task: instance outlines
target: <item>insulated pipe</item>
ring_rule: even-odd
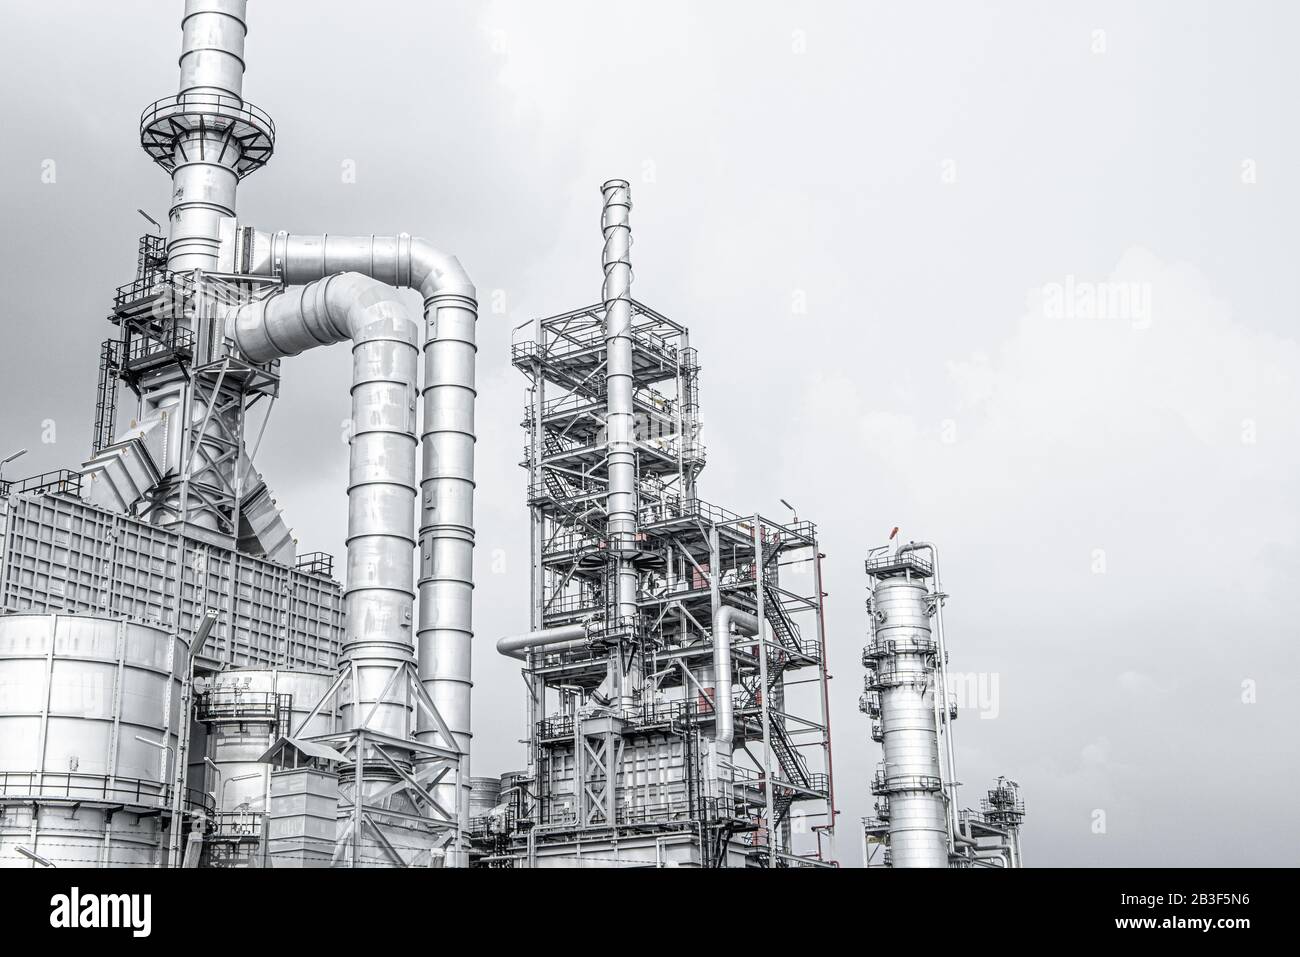
[[[474,444],[476,290],[457,258],[437,251],[428,241],[405,234],[394,236],[314,236],[250,231],[246,272],[262,275],[278,274],[289,284],[307,283],[341,271],[360,272],[388,285],[416,289],[423,296],[425,315],[420,551],[417,659],[420,678],[462,751],[462,816],[468,813],[471,672]],[[420,727],[420,740],[432,740],[437,732],[427,720]]]
[[[602,232],[605,239],[602,257],[604,276],[602,295],[604,309],[606,408],[605,412],[608,482],[606,502],[608,551],[614,566],[615,594],[609,604],[609,615],[618,623],[637,616],[637,572],[633,560],[637,550],[636,458],[634,443],[634,394],[631,326],[632,312],[629,214],[631,207],[629,184],[624,180],[609,180],[601,188],[603,197]],[[622,655],[612,655],[610,679],[617,695],[628,696],[633,689],[623,687]]]
[[[349,505],[345,594],[346,630],[341,652],[341,667],[354,669],[351,701],[342,708],[344,728],[365,727],[399,739],[411,739],[412,705],[404,682],[392,682],[394,670],[413,661],[412,639],[416,480],[416,400],[420,329],[391,289],[380,282],[354,273],[343,273],[243,305],[233,315],[234,338],[247,360],[258,364],[298,354],[316,346],[351,340],[353,345],[352,424],[348,496]]]
[[[587,628],[585,624],[577,624],[545,629],[525,634],[503,637],[497,642],[496,649],[499,653],[519,660],[525,660],[528,652],[542,649],[559,650],[564,647],[576,647],[586,644]],[[555,648],[558,644],[562,648]]]
[[[730,754],[734,746],[734,707],[732,691],[731,627],[746,635],[757,635],[761,627],[757,617],[732,606],[723,606],[714,621],[713,648],[713,659],[715,675],[715,708],[717,717],[714,737],[719,746]]]

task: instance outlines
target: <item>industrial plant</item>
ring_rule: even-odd
[[[836,731],[841,749],[880,748],[883,760],[872,780],[835,780],[827,648],[862,636],[827,634],[819,527],[810,519],[714,505],[703,492],[702,364],[685,325],[633,297],[633,188],[621,178],[592,186],[592,248],[572,250],[575,274],[604,269],[599,299],[519,326],[509,356],[527,391],[521,419],[475,423],[477,291],[457,257],[414,235],[302,234],[240,217],[238,185],[273,159],[277,130],[269,114],[243,97],[248,0],[185,0],[178,91],[146,106],[138,124],[141,147],[171,180],[167,228],[138,238],[134,271],[110,298],[87,458],[60,471],[0,482],[0,866],[141,868],[1020,867],[1024,806],[1016,782],[1003,777],[976,808],[961,808],[937,547],[915,541],[871,551],[866,563],[864,722]],[[349,348],[351,380],[320,384],[351,396],[345,557],[300,552],[258,458],[285,362],[311,349]],[[476,429],[517,432],[523,426],[518,525],[529,529],[531,581],[527,596],[474,592]],[[507,604],[519,633],[489,640],[520,667],[528,729],[517,771],[471,774],[473,602]],[[836,787],[875,794],[875,818],[837,822]],[[409,311],[397,290],[419,291],[424,313]]]

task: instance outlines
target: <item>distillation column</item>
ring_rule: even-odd
[[[868,692],[879,695],[879,733],[884,759],[873,781],[872,791],[887,801],[890,854],[893,868],[948,867],[951,844],[940,757],[939,719],[935,690],[942,677],[937,665],[939,649],[930,627],[932,597],[925,579],[908,571],[879,580],[870,603],[873,636],[864,653]]]

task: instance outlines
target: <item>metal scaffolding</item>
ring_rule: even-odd
[[[524,419],[533,578],[529,634],[497,646],[523,661],[529,713],[529,771],[519,783],[508,843],[492,837],[485,862],[538,866],[581,862],[595,865],[826,866],[819,839],[833,824],[820,559],[814,523],[738,514],[699,499],[696,485],[706,457],[699,435],[699,362],[686,328],[623,293],[627,316],[622,335],[611,334],[609,284],[605,302],[531,322],[531,338],[512,344],[513,364],[530,379]],[[630,391],[633,512],[626,519],[616,501],[610,389]],[[630,567],[636,587],[630,615],[620,579]],[[733,618],[753,623],[732,640]],[[615,365],[630,382],[608,384]]]

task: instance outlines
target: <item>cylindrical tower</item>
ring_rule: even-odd
[[[929,626],[935,600],[928,584],[929,575],[919,560],[907,555],[884,567],[868,564],[868,572],[878,579],[870,603],[872,635],[863,655],[868,693],[876,697],[872,707],[879,713],[872,735],[882,743],[883,759],[872,781],[872,790],[880,799],[881,818],[887,819],[891,862],[894,867],[948,867],[951,845],[939,741],[940,730],[936,694],[941,675],[938,643]]]
[[[89,616],[19,614],[0,616],[0,867],[36,867],[27,851],[59,866],[161,866],[165,864],[167,823],[179,802],[182,814],[208,809],[191,803],[189,793],[176,803],[173,786],[184,675],[189,666],[188,648],[180,638],[157,626]]]

